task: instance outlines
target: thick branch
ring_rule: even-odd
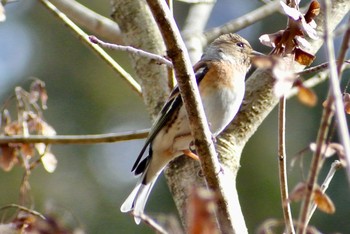
[[[161,55],[165,54],[165,47],[161,35],[145,1],[139,1],[120,0],[116,1],[112,1],[113,12],[112,17],[118,24],[122,32],[122,36],[125,44],[147,51],[151,53]],[[130,55],[133,68],[137,75],[140,85],[141,83],[143,98],[149,113],[154,118],[156,117],[169,93],[167,78],[167,71],[164,65],[158,65],[149,60],[133,54]]]
[[[186,45],[192,64],[198,61],[203,53],[203,32],[210,16],[213,8],[215,4],[215,1],[208,3],[204,3],[192,4],[190,8],[183,28],[182,35]]]
[[[82,26],[94,34],[104,38],[110,41],[118,44],[122,43],[121,33],[119,28],[117,24],[111,20],[98,14],[90,9],[82,5],[76,1],[68,0],[50,0],[56,7],[70,18],[76,23]]]

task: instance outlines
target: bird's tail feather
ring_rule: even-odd
[[[136,224],[139,224],[141,221],[140,217],[136,217],[139,215],[143,213],[147,200],[156,180],[156,178],[150,182],[146,185],[141,183],[142,180],[138,183],[130,194],[120,208],[121,212],[125,213],[128,212],[133,211],[136,216],[134,217]]]

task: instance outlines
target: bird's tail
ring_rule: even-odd
[[[147,200],[156,180],[156,178],[147,184],[143,184],[141,180],[136,186],[124,202],[120,208],[121,212],[125,213],[128,212],[133,211],[134,215],[134,219],[136,224],[140,224],[141,220],[142,219],[138,216],[143,213]]]

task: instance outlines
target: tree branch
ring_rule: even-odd
[[[123,43],[120,30],[118,25],[114,22],[108,18],[104,17],[79,3],[80,2],[69,0],[51,0],[52,3],[62,12],[79,25],[80,25],[94,34],[104,38],[109,41],[120,44]]]
[[[206,41],[207,40],[203,41],[203,32],[215,4],[215,1],[210,2],[193,4],[192,4],[189,10],[182,32],[182,36],[185,42],[192,64],[193,64],[199,60],[203,53],[203,48]]]
[[[162,0],[147,0],[148,3],[161,31],[168,50],[168,56],[172,59],[179,87],[189,119],[192,135],[194,136],[197,152],[200,156],[202,168],[209,188],[216,192],[218,196],[218,202],[217,217],[220,228],[223,233],[233,233],[231,232],[243,233],[235,226],[233,214],[233,208],[230,204],[230,199],[225,190],[225,184],[227,187],[227,182],[225,178],[225,173],[220,172],[221,170],[220,164],[217,158],[214,145],[211,138],[211,135],[200,99],[199,93],[189,58],[188,54],[183,51],[187,51],[173,17],[171,15],[167,5]]]
[[[135,81],[129,73],[128,73],[113,59],[101,48],[98,45],[91,43],[87,35],[73,22],[64,14],[57,9],[54,5],[47,0],[40,0],[41,3],[52,13],[61,20],[67,25],[69,29],[71,29],[74,34],[87,45],[96,53],[109,65],[111,66],[114,71],[130,85],[132,89],[138,93],[140,96],[141,94],[141,88],[139,84]]]
[[[88,144],[107,143],[111,143],[130,140],[143,139],[147,137],[149,129],[141,130],[133,131],[118,133],[100,134],[88,135],[67,135],[45,136],[40,135],[20,136],[0,136],[0,144],[19,143],[34,143],[57,144]]]
[[[290,206],[289,196],[288,191],[287,168],[286,166],[287,162],[285,135],[286,131],[285,132],[286,116],[285,118],[286,112],[286,97],[284,96],[280,98],[279,104],[278,125],[279,133],[278,138],[279,172],[280,188],[281,198],[281,202],[284,218],[286,228],[286,232],[290,234],[294,234],[295,233],[294,229],[292,216]]]
[[[161,55],[165,54],[165,47],[160,33],[149,9],[145,1],[113,0],[112,3],[113,10],[112,17],[118,24],[121,30],[124,43],[151,53]],[[170,90],[169,90],[167,78],[168,74],[166,67],[158,65],[149,60],[133,54],[129,54],[133,68],[141,85],[143,98],[147,109],[153,119],[155,119],[169,94]]]
[[[206,42],[204,45],[207,43],[209,43],[222,34],[234,32],[238,31],[254,23],[259,21],[268,16],[274,13],[279,9],[280,9],[280,5],[279,1],[273,1],[253,11],[249,12],[249,13],[231,21],[221,26],[213,28],[205,32],[204,35]]]
[[[97,44],[105,48],[111,49],[114,50],[124,51],[135,54],[139,56],[145,57],[151,60],[153,60],[160,64],[164,64],[171,68],[173,67],[172,62],[162,56],[145,51],[129,46],[126,46],[115,44],[105,42],[92,35],[90,37],[89,35],[89,40],[93,43]]]

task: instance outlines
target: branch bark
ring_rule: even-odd
[[[122,32],[122,37],[125,44],[147,51],[151,53],[160,55],[165,54],[165,47],[161,36],[151,13],[145,1],[139,1],[119,0],[117,1],[112,1],[113,10],[112,17],[118,24]],[[167,71],[165,65],[158,65],[149,60],[136,55],[130,54],[130,56],[133,68],[137,75],[139,83],[142,87],[142,95],[148,111],[154,120],[155,119],[169,93],[167,78]]]
[[[167,5],[161,0],[147,0],[151,10],[163,36],[164,41],[167,47],[168,56],[172,59],[180,91],[189,120],[191,130],[195,143],[197,152],[200,156],[202,168],[209,188],[216,192],[218,197],[218,203],[217,216],[219,227],[223,233],[230,233],[235,228],[231,222],[231,216],[229,203],[223,188],[223,181],[224,173],[222,173],[219,162],[217,158],[213,142],[212,143],[211,135],[205,115],[203,107],[201,103],[199,93],[194,75],[186,48],[174,19],[171,14]]]
[[[92,33],[104,38],[111,42],[120,44],[122,42],[121,33],[118,25],[114,22],[108,18],[104,17],[100,15],[88,8],[84,6],[76,1],[68,0],[51,0],[52,3],[61,11],[65,14],[76,23],[88,30]]]

